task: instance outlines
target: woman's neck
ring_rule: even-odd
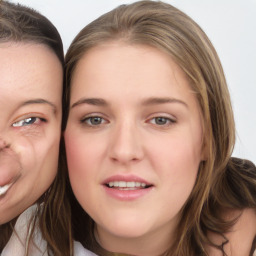
[[[167,229],[164,234],[161,228],[161,233],[156,231],[140,237],[131,237],[133,238],[125,237],[119,237],[109,233],[103,229],[97,228],[95,231],[95,237],[99,245],[103,248],[109,252],[114,252],[119,254],[112,254],[117,256],[125,255],[148,256],[159,256],[164,254],[171,246],[171,241],[173,241],[171,232]]]

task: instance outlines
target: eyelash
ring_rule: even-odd
[[[43,118],[35,117],[28,117],[23,119],[22,119],[13,123],[12,126],[16,128],[18,127],[22,127],[35,125],[39,125],[41,121],[42,122],[47,122],[47,120]]]

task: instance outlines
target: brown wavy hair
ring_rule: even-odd
[[[29,224],[32,231],[28,238],[29,242],[33,240],[33,231],[35,231],[36,225],[39,225],[44,238],[47,242],[48,252],[58,256],[69,256],[72,250],[70,221],[68,217],[70,212],[68,203],[65,197],[65,188],[66,176],[64,172],[61,168],[62,157],[60,157],[57,176],[49,188],[42,197],[37,200],[37,209]],[[55,26],[44,16],[32,9],[19,4],[15,4],[4,1],[0,1],[0,43],[13,42],[32,43],[45,45],[47,47],[57,56],[62,66],[64,66],[64,57],[62,40]],[[0,225],[0,254],[8,241],[13,231],[17,217],[9,222],[2,225]],[[61,141],[61,147],[63,147],[63,141]],[[30,251],[28,247],[26,251]],[[63,90],[63,95],[65,94]]]
[[[166,3],[157,1],[140,1],[126,5],[122,5],[98,18],[82,29],[73,41],[65,57],[66,101],[65,106],[69,107],[70,85],[73,74],[77,64],[84,54],[92,48],[103,43],[114,41],[121,41],[131,45],[147,45],[156,48],[170,56],[180,67],[185,73],[201,108],[204,135],[203,146],[206,152],[206,160],[200,164],[197,180],[189,198],[181,211],[182,217],[177,229],[175,241],[170,242],[170,249],[163,255],[182,256],[208,255],[205,246],[210,245],[216,247],[225,255],[223,245],[214,244],[207,236],[207,232],[213,232],[225,238],[225,234],[232,226],[237,219],[226,221],[220,213],[228,209],[256,208],[256,166],[249,161],[231,157],[235,141],[235,127],[230,97],[221,63],[213,46],[207,36],[193,20],[181,11]],[[101,255],[107,255],[105,251],[99,248],[94,238],[93,231],[94,222],[81,207],[70,190],[70,198],[72,209],[72,221],[74,238],[82,243],[87,248]]]

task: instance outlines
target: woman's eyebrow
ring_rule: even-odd
[[[76,102],[72,104],[71,108],[73,108],[80,105],[84,104],[95,105],[100,106],[104,106],[108,105],[107,103],[104,99],[98,98],[82,98]]]
[[[145,99],[142,103],[142,105],[146,105],[144,106],[151,105],[163,104],[170,103],[176,103],[181,104],[187,108],[188,108],[188,105],[183,101],[175,98],[163,97],[150,97],[152,98]]]
[[[35,99],[31,99],[21,103],[19,107],[22,107],[27,105],[38,104],[45,104],[49,105],[52,109],[54,114],[57,112],[57,108],[55,104],[47,100],[41,98],[37,98]]]
[[[142,105],[146,106],[149,105],[153,105],[171,103],[178,103],[184,105],[187,109],[188,107],[188,105],[183,101],[175,98],[163,97],[153,97],[143,100]],[[107,106],[108,104],[104,99],[100,98],[83,98],[81,99],[80,99],[76,102],[72,104],[71,108],[73,108],[80,105],[85,104],[101,106]]]

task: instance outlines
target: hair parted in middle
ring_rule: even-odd
[[[251,196],[256,191],[256,181],[255,167],[252,163],[233,158],[231,156],[235,142],[235,125],[229,92],[220,60],[212,44],[205,33],[190,17],[171,5],[163,2],[145,0],[126,5],[122,5],[103,15],[83,28],[76,37],[69,48],[65,58],[66,90],[65,104],[67,109],[64,113],[68,113],[72,77],[78,63],[87,51],[99,45],[110,42],[120,42],[130,45],[146,45],[157,49],[165,53],[179,65],[186,75],[192,90],[197,99],[200,106],[203,129],[203,138],[202,149],[205,153],[205,159],[200,165],[196,182],[191,194],[181,211],[181,219],[176,232],[176,240],[170,243],[170,249],[166,255],[178,256],[207,255],[204,244],[209,244],[218,248],[223,252],[223,246],[214,244],[207,236],[207,232],[211,231],[223,235],[234,224],[235,220],[224,222],[221,214],[226,208],[237,209],[256,206],[256,199]],[[72,203],[72,219],[74,226],[74,236],[88,248],[94,250],[93,239],[93,222],[73,198]],[[90,227],[91,234],[85,234],[84,229]],[[240,187],[243,192],[244,196],[240,198],[239,191]],[[254,179],[249,180],[248,175],[252,175]],[[235,189],[234,184],[238,185]]]

